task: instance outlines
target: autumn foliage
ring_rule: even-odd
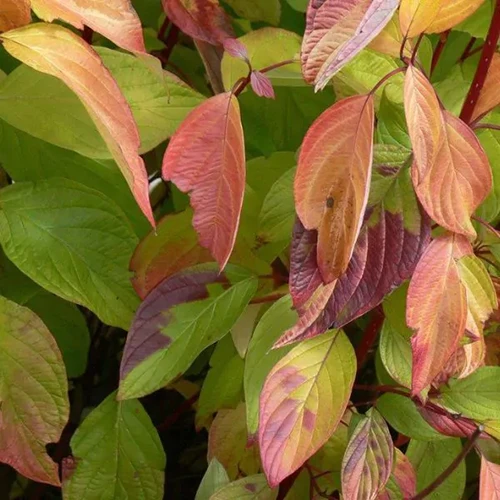
[[[87,500],[108,499],[285,500],[326,498],[350,500],[499,499],[500,487],[500,0],[0,0],[0,498]]]

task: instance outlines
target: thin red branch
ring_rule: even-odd
[[[500,37],[500,0],[496,0],[494,12],[490,26],[475,75],[461,112],[460,117],[464,122],[469,123],[471,122],[475,107],[479,98],[482,89],[493,57],[496,50],[497,44]]]
[[[260,304],[264,303],[275,302],[280,299],[286,295],[285,293],[275,293],[277,294],[273,294],[262,297],[258,297],[254,298],[250,301],[250,304]]]
[[[481,427],[478,427],[469,439],[459,454],[447,468],[431,483],[419,493],[414,496],[412,500],[422,500],[438,488],[456,469],[472,449],[482,432]]]
[[[418,51],[420,45],[424,36],[424,33],[421,33],[418,38],[416,43],[413,49],[410,61],[413,66],[415,63],[415,61]]]
[[[166,16],[158,32],[157,37],[160,41],[164,41],[167,30],[170,24],[170,22],[168,16]]]
[[[402,72],[406,71],[406,67],[399,67],[395,69],[386,74],[372,89],[369,94],[374,94],[378,89],[392,77]]]
[[[82,31],[82,39],[90,45],[92,44],[93,34],[94,33],[93,29],[85,25]]]
[[[467,54],[465,56],[463,55],[460,61],[462,62],[471,57],[482,50],[484,46],[484,44],[483,44],[472,50]]]
[[[474,129],[488,129],[500,131],[500,125],[488,123],[476,123],[472,125],[473,130]]]
[[[475,37],[471,37],[470,41],[469,42],[465,48],[463,53],[458,62],[462,62],[466,60],[471,54],[472,49],[477,39]],[[480,47],[479,49],[480,51],[482,47]],[[473,50],[478,51],[478,49]]]
[[[159,433],[168,429],[185,413],[191,409],[193,405],[200,397],[200,393],[198,392],[185,401],[176,409],[174,413],[170,415],[160,424],[156,427]]]
[[[450,29],[441,34],[438,42],[434,50],[432,59],[431,64],[431,68],[430,70],[431,76],[434,71],[445,47],[447,41],[450,33]]]
[[[297,60],[293,59],[288,59],[290,60],[285,60],[268,66],[258,70],[261,73],[265,73],[270,71],[281,67],[287,65],[292,64],[297,62]]]
[[[162,63],[167,64],[171,54],[178,40],[180,31],[178,27],[172,24],[165,43],[166,47],[161,51],[162,55]]]
[[[373,346],[380,331],[385,318],[382,307],[379,306],[373,310],[371,319],[365,330],[362,340],[356,349],[356,353],[358,368],[358,372],[365,362],[368,355]]]

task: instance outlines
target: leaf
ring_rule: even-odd
[[[347,498],[367,500],[372,500],[376,499],[385,486],[391,474],[393,463],[394,446],[386,423],[376,409],[372,408],[362,420],[356,426],[350,438],[342,465],[342,493]]]
[[[368,46],[371,49],[395,57],[399,58],[403,39],[403,34],[401,28],[398,14],[395,14],[385,26],[383,30],[372,40]],[[406,46],[405,51],[405,55],[411,58],[411,52]]]
[[[274,343],[286,329],[295,323],[297,316],[292,307],[290,296],[285,296],[272,305],[262,316],[252,336],[245,359],[244,380],[244,387],[247,415],[248,434],[252,440],[258,431],[259,419],[259,398],[267,376],[274,366],[290,351],[291,347],[286,347],[279,349],[271,349]]]
[[[411,65],[407,71],[405,83],[405,110],[409,132],[414,151],[414,162],[412,168],[412,177],[416,192],[425,210],[437,223],[451,231],[475,238],[475,231],[470,221],[470,216],[486,197],[491,189],[492,181],[491,170],[485,153],[473,131],[463,122],[446,111],[442,111],[435,93],[430,83],[418,69]]]
[[[68,30],[56,25],[38,23],[9,32],[1,37],[5,48],[10,54],[37,70],[59,78],[75,92],[82,101],[116,161],[129,185],[139,206],[154,227],[155,223],[149,200],[148,178],[143,161],[138,153],[140,142],[138,131],[130,109],[115,81],[98,56],[82,39]]]
[[[263,474],[256,474],[254,475],[245,477],[229,484],[219,490],[209,498],[211,500],[275,500],[278,493],[278,489],[271,490]]]
[[[401,3],[399,11],[399,19],[402,33],[408,38],[412,38],[426,31],[439,12],[441,4],[443,0],[401,0]]]
[[[454,27],[472,15],[484,2],[484,0],[439,0],[440,7],[438,13],[427,28],[425,32],[432,33],[440,33]]]
[[[466,378],[454,380],[450,380],[448,386],[442,386],[440,390],[442,394],[442,404],[458,413],[475,420],[481,421],[488,420],[498,420],[500,408],[500,367],[487,366],[479,368],[473,373]]]
[[[211,496],[224,486],[228,485],[230,481],[226,471],[220,462],[216,458],[212,458],[209,463],[206,471],[198,488],[196,495],[195,500],[210,500]]]
[[[460,440],[456,438],[448,438],[438,441],[426,442],[422,442],[415,440],[411,440],[406,453],[412,464],[417,474],[417,492],[420,492],[439,476],[452,462],[459,454],[462,450],[462,446]],[[435,490],[425,498],[431,500],[442,500],[461,499],[465,486],[465,462],[462,460],[449,477]]]
[[[226,0],[226,2],[235,12],[240,17],[252,21],[262,21],[274,25],[278,25],[280,20],[281,8],[279,0]]]
[[[411,340],[413,356],[412,383],[412,394],[418,394],[431,383],[444,367],[456,348],[465,331],[467,313],[466,290],[461,281],[455,259],[461,245],[470,245],[465,238],[458,235],[448,234],[433,240],[424,253],[414,272],[408,292],[406,318],[408,326],[415,331]]]
[[[128,335],[121,364],[119,399],[130,399],[151,393],[166,385],[184,372],[204,349],[219,340],[228,333],[256,291],[257,287],[257,280],[246,272],[230,266],[225,273],[218,273],[214,265],[204,264],[178,273],[165,280],[152,291],[138,309],[131,328]]]
[[[257,473],[260,468],[260,461],[258,455],[258,451],[254,444],[248,445],[248,441],[247,428],[245,414],[245,403],[241,403],[234,409],[220,410],[214,420],[210,428],[208,442],[208,460],[215,458],[220,461],[227,471],[229,478],[233,480],[237,478],[241,473],[248,475]]]
[[[55,178],[33,183],[21,182],[0,191],[0,241],[7,256],[27,275],[45,289],[65,299],[91,309],[104,323],[127,329],[138,304],[138,299],[130,285],[128,267],[129,258],[137,242],[137,238],[121,210],[109,199],[99,192],[69,180]]]
[[[76,0],[31,0],[32,7],[38,18],[48,22],[60,19],[72,25],[78,29],[82,29],[86,26],[107,37],[118,46],[133,52],[146,52],[140,20],[132,6],[130,0],[111,0],[104,3],[99,0],[87,0],[83,2]]]
[[[500,497],[500,465],[488,461],[483,455],[481,459],[480,480],[479,485],[480,490],[479,493],[479,500],[498,500]]]
[[[500,104],[500,91],[496,83],[500,77],[500,54],[495,52],[493,55],[484,84],[482,88],[477,102],[475,106],[471,119],[475,123],[494,108]]]
[[[245,156],[243,132],[237,98],[231,93],[223,93],[209,99],[191,112],[171,139],[163,160],[163,179],[172,181],[184,192],[190,192],[191,204],[194,210],[193,226],[198,233],[200,244],[209,249],[222,270],[230,257],[236,238],[242,205],[245,185]]]
[[[431,441],[444,439],[445,437],[435,430],[423,417],[419,412],[415,404],[410,398],[394,394],[387,393],[382,395],[377,401],[377,409],[392,428],[398,432],[413,439],[424,441]]]
[[[474,434],[477,429],[477,424],[471,420],[464,417],[459,414],[455,414],[439,408],[440,407],[425,405],[427,406],[419,406],[418,409],[423,418],[442,436],[459,437],[464,437],[469,438]]]
[[[269,78],[265,74],[258,71],[253,70],[251,73],[251,77],[250,81],[252,89],[258,96],[273,99],[275,98],[274,90],[271,82]]]
[[[300,50],[301,38],[295,33],[279,28],[267,27],[251,31],[237,39],[247,48],[249,61],[252,67],[257,70],[288,60],[295,59]],[[240,58],[233,57],[227,53],[223,56],[221,68],[225,90],[230,90],[240,78],[248,76],[248,64]],[[304,85],[299,63],[294,63],[265,73],[275,86]],[[273,50],[268,50],[268,46],[272,46]]]
[[[162,444],[150,418],[139,401],[116,401],[116,393],[112,393],[96,408],[87,416],[71,439],[71,449],[76,461],[76,467],[63,482],[63,495],[66,500],[88,500],[126,498],[137,498],[143,500],[160,500],[163,496],[166,459]]]
[[[94,189],[111,199],[119,206],[133,227],[136,234],[143,235],[151,227],[137,205],[120,171],[114,162],[87,158],[67,149],[63,149],[43,141],[14,128],[4,122],[0,122],[0,160],[3,166],[13,180],[17,182],[28,181],[36,181],[60,177],[75,181],[89,188]]]
[[[332,331],[327,334],[299,344],[277,363],[268,376],[261,394],[260,409],[259,441],[263,468],[272,488],[296,470],[326,442],[336,429],[347,405],[356,373],[355,355],[351,344],[342,331]]]
[[[331,283],[345,272],[351,258],[361,227],[368,198],[373,150],[374,109],[372,96],[356,96],[338,102],[322,114],[313,124],[304,138],[299,158],[294,189],[297,213],[306,229],[318,229],[317,259],[322,278],[327,283]],[[325,137],[336,137],[336,141],[326,141]]]
[[[3,0],[0,9],[0,32],[3,32],[23,26],[31,22],[31,9],[29,0]]]
[[[213,45],[222,45],[225,40],[234,36],[229,16],[225,12],[219,4],[219,0],[162,0],[163,6],[170,20],[186,34],[195,39],[203,41]]]
[[[392,474],[385,488],[379,496],[377,500],[390,500],[400,498],[413,498],[416,494],[416,475],[412,465],[408,458],[398,449],[395,449],[395,462]]]
[[[323,2],[310,2],[307,12],[306,26],[301,55],[304,78],[309,83],[314,83],[316,91],[325,87],[331,77],[376,37],[390,20],[399,3],[395,0],[350,0],[346,2],[342,0],[327,0]]]
[[[0,418],[2,423],[0,433],[0,461],[8,464],[29,479],[58,486],[59,482],[57,465],[46,452],[46,444],[58,442],[69,415],[68,389],[63,361],[57,346],[48,329],[33,312],[0,296],[0,360],[2,384],[0,393],[1,407]]]

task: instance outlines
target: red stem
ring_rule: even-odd
[[[407,67],[399,67],[395,69],[386,74],[372,89],[370,92],[371,96],[372,95],[388,80],[393,76],[394,76],[399,73],[406,71]]]
[[[285,293],[275,293],[277,294],[273,294],[266,296],[253,298],[250,302],[250,304],[259,304],[264,303],[275,302],[280,299],[286,295]]]
[[[481,55],[481,57],[472,83],[460,115],[460,118],[467,123],[471,122],[475,107],[479,98],[483,86],[500,37],[500,0],[497,0],[491,23]]]
[[[450,30],[443,32],[440,36],[440,38],[434,50],[432,59],[430,73],[432,74],[433,73],[443,51],[447,41],[450,31]]]
[[[477,39],[475,37],[471,37],[471,38],[469,42],[465,48],[463,53],[458,62],[462,62],[469,57],[470,57],[472,48],[474,45]],[[478,49],[481,50],[482,46]],[[477,51],[477,48],[473,50]]]
[[[198,392],[190,398],[186,400],[177,408],[175,412],[167,417],[164,422],[157,426],[158,433],[164,431],[168,429],[185,413],[190,410],[193,404],[199,399],[200,393]]]
[[[358,372],[366,360],[366,359],[382,327],[385,317],[381,306],[379,306],[373,310],[371,320],[364,333],[362,340],[356,349],[356,353],[358,368]]]
[[[167,64],[170,56],[178,40],[179,34],[179,29],[176,25],[172,25],[168,34],[167,38],[165,41],[166,48],[161,51],[162,55],[162,63]]]
[[[157,37],[160,41],[164,41],[165,36],[169,25],[170,24],[168,16],[166,16],[158,32]]]
[[[90,45],[92,44],[93,34],[94,33],[93,29],[85,25],[82,31],[82,39]]]

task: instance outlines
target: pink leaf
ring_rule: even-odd
[[[49,22],[60,19],[82,30],[85,25],[113,41],[116,45],[132,52],[146,52],[142,31],[141,22],[130,1],[131,0],[31,0],[32,8],[39,18]]]
[[[479,500],[500,500],[500,465],[489,461],[482,455],[481,460],[480,485]]]
[[[249,59],[248,53],[245,46],[242,42],[235,38],[228,38],[223,41],[224,50],[232,56],[237,57],[246,61],[250,60]]]
[[[251,74],[251,85],[253,90],[258,96],[273,99],[275,98],[274,90],[271,82],[267,76],[259,71],[254,70]]]
[[[189,114],[172,138],[165,154],[163,162],[163,176],[165,180],[171,180],[184,192],[190,192],[191,204],[194,210],[193,226],[198,232],[200,244],[210,250],[222,270],[226,264],[231,254],[235,242],[243,200],[245,181],[245,158],[243,133],[238,102],[235,96],[228,92],[212,97],[199,106]]]
[[[0,32],[8,31],[30,23],[31,21],[31,9],[29,0],[2,0],[2,4],[0,8]]]
[[[2,34],[4,48],[13,56],[37,70],[59,78],[74,91],[83,103],[97,127],[129,185],[139,206],[154,227],[155,223],[149,200],[149,186],[147,173],[142,159],[138,153],[140,142],[139,133],[130,108],[113,77],[103,64],[97,53],[79,37],[67,29],[54,24],[37,23]]]

